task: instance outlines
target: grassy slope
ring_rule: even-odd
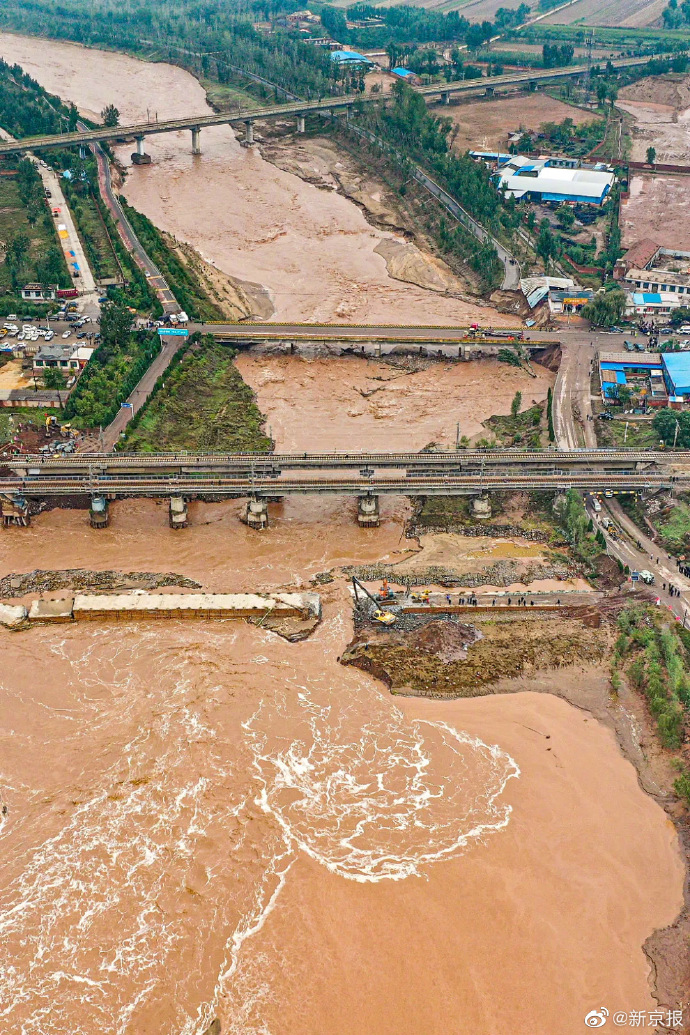
[[[178,364],[166,374],[164,382],[157,390],[126,439],[125,448],[142,451],[165,450],[223,450],[241,452],[268,451],[272,444],[262,429],[264,419],[256,404],[251,390],[242,379],[233,363],[234,351],[205,338],[190,348]]]

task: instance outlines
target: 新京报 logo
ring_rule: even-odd
[[[599,1028],[605,1025],[609,1013],[608,1009],[603,1007],[598,1010],[591,1010],[586,1016],[584,1020],[585,1025],[592,1028]]]

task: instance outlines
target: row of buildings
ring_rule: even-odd
[[[642,410],[663,407],[679,408],[690,401],[690,352],[654,353],[630,353],[601,352],[598,357],[602,395],[605,402],[620,398],[620,388],[628,389],[632,397]]]
[[[604,163],[586,163],[579,159],[562,156],[541,156],[537,158],[486,151],[470,151],[470,155],[476,160],[485,162],[493,169],[496,186],[518,200],[542,204],[558,204],[568,203],[600,206],[604,204],[615,181],[615,175],[612,169]]]
[[[628,314],[649,320],[662,319],[669,316],[679,306],[690,307],[690,252],[667,249],[652,240],[643,240],[632,245],[616,264],[614,277],[629,296]]]

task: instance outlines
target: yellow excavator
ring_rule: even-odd
[[[358,605],[360,601],[360,594],[364,595],[373,603],[375,608],[371,616],[375,621],[385,625],[391,625],[395,623],[396,617],[392,612],[379,608],[379,600],[367,590],[361,582],[353,575],[352,580],[355,601]],[[382,593],[385,599],[394,600],[394,595],[384,580],[385,591],[382,586]]]

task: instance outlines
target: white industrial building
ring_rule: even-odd
[[[499,168],[494,177],[498,184],[519,200],[560,204],[566,202],[602,205],[615,181],[614,173],[605,167],[580,167],[575,159],[547,158],[534,159],[518,155]]]

